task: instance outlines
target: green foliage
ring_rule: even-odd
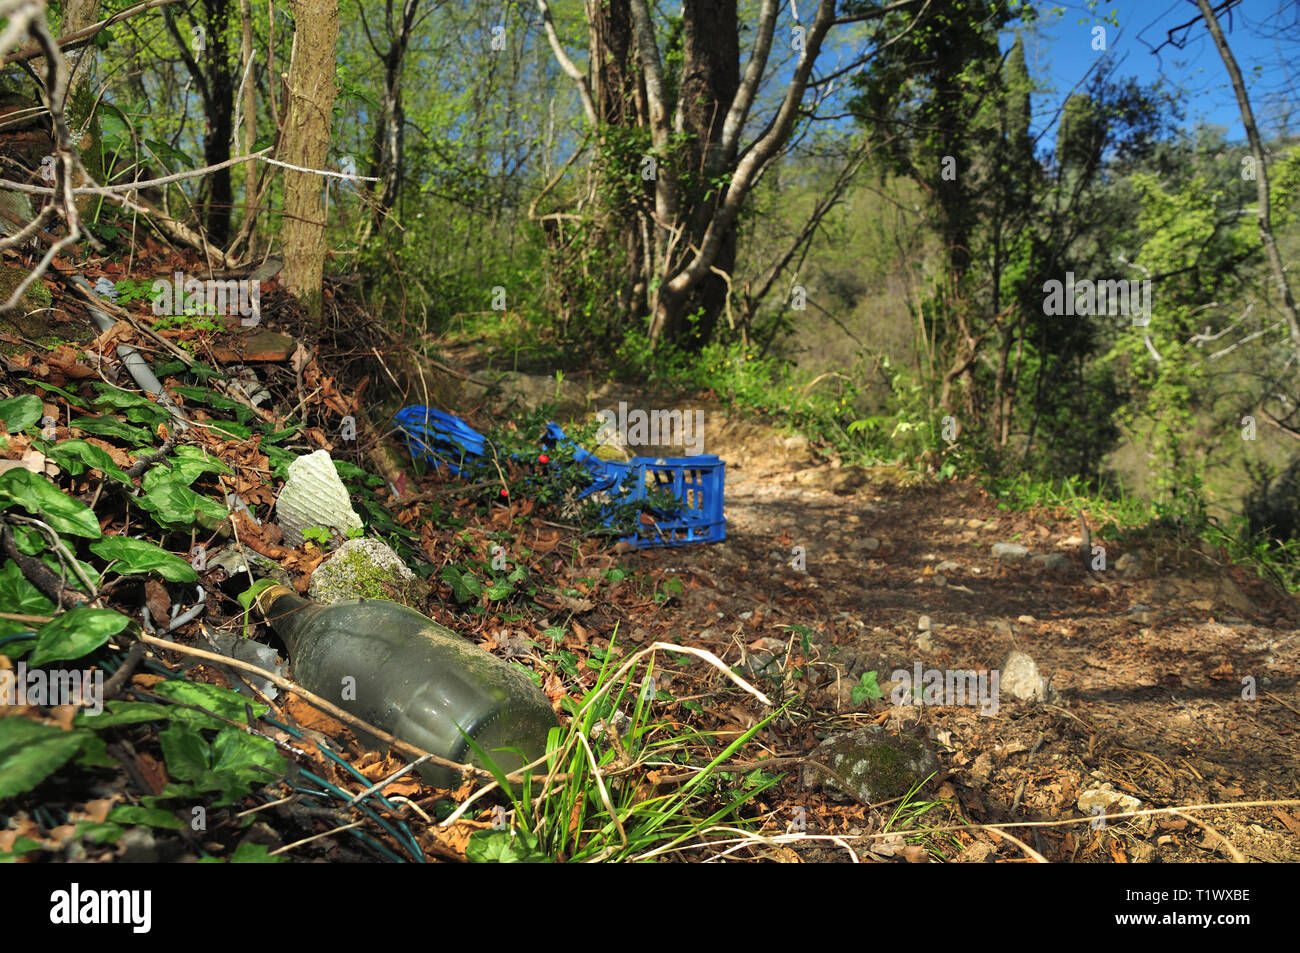
[[[28,665],[39,666],[54,661],[77,659],[89,654],[107,642],[109,638],[122,630],[130,622],[127,617],[111,609],[78,607],[63,612],[51,621],[44,624],[37,630],[37,641],[28,660]]]
[[[883,698],[883,692],[877,682],[877,672],[873,670],[861,673],[858,684],[853,686],[850,693],[852,702],[855,706],[860,705],[866,700]]]
[[[194,582],[200,576],[189,563],[159,546],[141,539],[132,539],[127,536],[107,536],[98,542],[90,544],[90,551],[110,561],[108,568],[124,576],[139,573],[154,572],[172,582]]]
[[[39,398],[32,395],[20,395],[9,399],[0,400],[0,417],[9,433],[18,433],[38,422],[43,414],[43,406]]]
[[[101,534],[99,523],[90,507],[64,494],[46,477],[21,468],[13,468],[0,475],[0,508],[16,505],[41,518],[55,531],[81,537],[99,538]]]
[[[707,738],[656,713],[656,707],[674,702],[647,688],[653,685],[653,659],[642,653],[615,669],[613,651],[606,655],[594,685],[573,708],[575,716],[568,729],[552,729],[548,740],[547,767],[568,774],[564,782],[544,784],[530,776],[511,787],[502,774],[496,778],[511,799],[513,822],[505,829],[476,831],[470,838],[469,858],[478,862],[648,860],[689,846],[706,847],[720,825],[743,828],[748,822],[742,815],[744,806],[780,781],[781,776],[757,771],[728,778],[726,762],[781,710],[717,750],[709,746]],[[694,770],[691,779],[661,795],[645,788],[648,766],[673,758]],[[618,735],[612,727],[616,711],[627,712],[627,722]],[[624,768],[615,775],[609,773],[616,765]]]

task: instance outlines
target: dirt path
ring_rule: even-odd
[[[1111,542],[1104,573],[1084,570],[1078,522],[1069,514],[999,512],[995,501],[971,483],[905,488],[892,475],[818,466],[803,450],[751,424],[727,423],[707,449],[727,459],[727,540],[719,545],[664,551],[647,557],[689,579],[675,623],[735,665],[765,637],[790,642],[790,624],[812,629],[813,660],[804,660],[797,645],[786,667],[816,660],[807,679],[786,683],[809,718],[785,734],[781,754],[805,752],[827,731],[871,719],[890,707],[888,699],[854,707],[848,692],[863,671],[875,670],[883,687],[895,669],[997,669],[1013,648],[1030,654],[1050,683],[1049,704],[1020,702],[1003,692],[996,716],[972,706],[897,708],[892,721],[921,724],[939,749],[947,773],[938,795],[954,798],[965,818],[983,822],[1079,817],[1078,794],[1105,783],[1140,800],[1142,808],[1300,797],[1296,731],[1300,726],[1300,637],[1295,605],[1239,569],[1159,567],[1166,556],[1156,546],[1118,562],[1123,554]],[[1082,825],[1035,830],[1032,841],[1049,859],[1204,861],[1230,857],[1219,837],[1182,818],[1164,816],[1121,825],[1105,838]],[[1300,860],[1300,812],[1263,807],[1198,814],[1250,860]],[[992,544],[1015,541],[1030,548],[1022,559],[994,559]],[[787,783],[785,803],[819,806]],[[1056,553],[1055,569],[1034,558]],[[802,546],[806,571],[794,568]]]
[[[971,482],[911,486],[902,470],[844,468],[810,453],[806,442],[707,402],[574,379],[574,413],[613,406],[702,408],[708,421],[705,451],[726,460],[727,539],[721,544],[637,553],[633,561],[680,575],[685,586],[670,634],[713,650],[734,666],[763,650],[777,654],[776,678],[758,678],[768,695],[796,699],[791,717],[768,728],[765,738],[774,755],[804,756],[826,735],[874,720],[925,732],[940,753],[943,770],[928,796],[946,800],[950,819],[988,823],[1079,818],[1079,795],[1101,786],[1137,799],[1141,809],[1300,798],[1300,691],[1300,607],[1244,570],[1225,566],[1222,554],[1194,554],[1170,539],[1129,540],[1127,548],[1104,538],[1106,569],[1087,571],[1075,512],[1009,512]],[[1195,821],[1169,814],[1114,822],[1098,832],[1081,823],[1019,832],[1049,859],[1067,861],[1300,861],[1300,809],[1293,805],[1197,811]],[[1003,671],[1013,649],[1029,654],[1047,682],[1047,701],[1019,701],[1003,688],[995,715],[972,705],[892,706],[890,677],[896,670]],[[846,811],[799,787],[792,775],[763,806],[777,828],[793,808],[804,807],[810,832],[857,834],[880,828],[859,804]],[[961,834],[962,859],[1023,858],[1018,848]],[[850,689],[866,671],[875,671],[886,698],[855,706]],[[1022,558],[995,558],[994,544],[1021,544],[1029,550]],[[553,393],[552,379],[520,377],[525,392]],[[738,728],[752,723],[759,711],[731,707]],[[633,643],[667,634],[629,625]],[[844,853],[810,848],[799,853],[819,859],[844,859]],[[805,654],[793,625],[810,631],[812,655]],[[634,453],[682,455],[681,448],[651,446]]]

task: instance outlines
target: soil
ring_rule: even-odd
[[[792,705],[762,736],[773,757],[805,757],[820,739],[872,720],[927,734],[940,753],[943,769],[921,796],[936,803],[926,824],[1050,823],[1015,829],[1014,834],[1050,861],[1133,862],[1300,861],[1300,762],[1297,757],[1300,614],[1293,599],[1248,571],[1171,533],[1090,541],[1104,550],[1104,561],[1084,560],[1079,515],[1069,510],[1009,511],[972,482],[908,482],[897,469],[843,467],[760,421],[744,420],[705,400],[668,401],[606,385],[593,393],[599,404],[706,409],[706,450],[726,460],[726,541],[705,546],[639,551],[624,557],[631,567],[678,575],[686,583],[671,625],[681,642],[709,649],[734,666],[775,639],[789,647],[775,678],[755,678],[757,686]],[[1048,698],[1019,701],[1003,692],[995,715],[973,705],[891,705],[890,676],[898,670],[997,670],[1012,649],[1030,654],[1049,683]],[[839,843],[800,837],[773,849],[772,859],[846,860],[853,837],[880,831],[888,814],[861,804],[844,806],[799,788],[797,771],[763,798],[768,834],[791,829],[842,838]],[[1027,851],[992,831],[926,841],[930,857],[986,861],[1026,858]],[[1081,823],[1080,794],[1098,788],[1132,796],[1146,810],[1231,803],[1244,805]],[[875,671],[886,698],[854,705],[850,690],[865,671]],[[1029,547],[1023,560],[998,560],[991,548],[1002,541]],[[735,714],[741,726],[760,716],[757,705]],[[681,448],[654,447],[636,453],[682,455]],[[631,639],[664,638],[631,624]],[[1064,556],[1050,569],[1034,556]],[[810,634],[808,655],[793,625]],[[854,850],[883,848],[865,839]]]

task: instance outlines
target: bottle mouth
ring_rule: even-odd
[[[295,595],[294,591],[288,587],[281,584],[272,584],[264,589],[254,597],[253,603],[260,615],[265,619],[268,615],[269,611],[275,600],[286,594]]]

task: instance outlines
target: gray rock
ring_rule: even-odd
[[[1047,700],[1048,687],[1041,675],[1034,660],[1027,653],[1014,649],[1007,656],[1000,667],[999,693],[1005,692],[1020,701],[1039,700]]]
[[[992,554],[995,559],[1007,561],[1011,561],[1024,559],[1029,553],[1029,549],[1021,544],[1001,542],[993,544],[992,549]]]
[[[1074,565],[1070,559],[1062,554],[1058,553],[1052,553],[1033,557],[1033,562],[1038,565],[1049,571],[1056,572],[1062,572],[1069,571]]]
[[[944,560],[938,564],[935,568],[936,573],[948,573],[960,569],[960,565],[950,560]]]
[[[915,641],[916,647],[921,651],[927,653],[933,652],[933,645],[931,632],[927,630],[922,632]]]
[[[996,849],[991,845],[985,842],[978,841],[965,848],[953,861],[959,863],[994,863],[996,858]]]
[[[363,538],[347,541],[313,573],[309,587],[309,597],[322,604],[329,605],[352,599],[385,599],[418,608],[427,591],[426,586],[384,542]]]
[[[864,551],[873,552],[880,548],[880,541],[877,537],[868,536],[856,540],[850,544],[850,548],[856,551]]]
[[[1139,574],[1143,568],[1143,560],[1139,554],[1131,552],[1125,552],[1115,562],[1114,567],[1116,571],[1125,576],[1131,576]]]
[[[870,724],[827,738],[812,752],[811,760],[832,770],[849,786],[847,792],[833,776],[809,764],[801,769],[801,785],[807,790],[822,786],[834,797],[848,796],[869,804],[905,795],[912,786],[925,780],[939,769],[939,758],[927,741],[914,736],[889,734],[881,725]]]
[[[917,624],[917,629],[920,631],[928,631],[932,629],[932,621],[928,615],[921,615]]]

